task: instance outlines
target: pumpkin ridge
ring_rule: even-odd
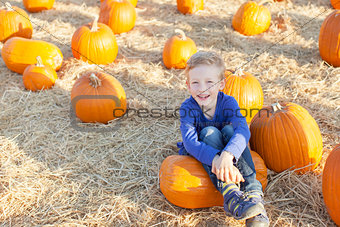
[[[300,134],[303,134],[303,128],[301,124],[295,117],[291,112],[287,111],[285,115],[284,115],[286,119],[285,119],[284,123],[285,121],[288,127],[289,124],[290,139],[287,137],[284,138],[288,138],[288,147],[296,147],[296,144],[298,144],[300,149],[293,153],[289,152],[287,153],[291,154],[295,154],[296,155],[290,157],[290,163],[294,163],[294,160],[298,159],[299,161],[300,162],[307,163],[305,155],[303,151],[304,150],[303,146],[306,142],[306,140],[305,136]],[[300,168],[304,166],[302,166],[295,166],[295,168]],[[291,144],[291,142],[292,141],[295,143]],[[301,138],[302,135],[305,138]]]
[[[332,50],[335,48],[334,46],[335,42],[334,44],[335,38],[339,37],[335,34],[337,33],[336,29],[332,29],[330,34],[329,35],[331,38],[330,43],[327,44],[329,50],[328,51],[328,58],[331,64],[333,64],[334,60],[335,61],[337,60],[333,58]],[[337,21],[335,19],[330,22],[333,24],[329,25],[333,28],[335,28],[334,23],[335,25]],[[331,17],[328,20],[329,23]]]

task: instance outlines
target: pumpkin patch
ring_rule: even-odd
[[[224,79],[227,85],[221,90],[238,100],[242,112],[253,118],[247,119],[251,132],[250,146],[255,150],[252,155],[257,171],[256,177],[264,187],[264,205],[270,220],[269,226],[338,226],[337,154],[339,139],[339,87],[337,15],[336,1],[277,0],[264,2],[256,1],[146,0],[142,1],[128,0],[14,0],[0,3],[0,221],[3,226],[175,226],[245,226],[245,222],[226,216],[220,195],[209,181],[200,163],[187,160],[168,162],[179,153],[178,142],[182,142],[180,112],[181,104],[191,95],[187,88],[186,62],[195,52],[212,51],[220,55],[227,69],[242,68],[242,72],[232,71],[220,74],[219,83]],[[204,91],[217,85],[208,78],[201,88],[203,99],[209,99],[209,92]],[[207,125],[213,123],[212,108],[206,114]],[[235,118],[222,123],[218,128],[228,124],[235,126]],[[234,136],[247,143],[234,127]],[[280,103],[281,107],[271,107],[271,103]],[[193,122],[194,127],[201,127],[200,122]]]

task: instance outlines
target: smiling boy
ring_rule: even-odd
[[[250,132],[245,119],[241,114],[239,106],[237,102],[233,97],[226,95],[221,91],[225,85],[224,73],[225,69],[224,63],[220,56],[213,52],[197,52],[188,61],[185,71],[187,78],[187,88],[192,96],[183,102],[180,109],[180,129],[182,134],[183,142],[177,143],[180,149],[179,153],[183,155],[191,155],[201,162],[216,188],[222,193],[224,200],[224,208],[227,214],[239,220],[246,220],[246,226],[269,226],[269,220],[265,211],[262,198],[263,195],[261,183],[256,179],[256,174],[254,164],[247,144],[250,137]],[[240,183],[240,188],[235,184]]]

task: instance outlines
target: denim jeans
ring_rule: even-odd
[[[245,181],[240,183],[240,190],[246,193],[256,191],[262,195],[262,186],[260,182],[256,178],[256,173],[254,164],[248,147],[247,145],[242,154],[238,160],[234,165],[238,168],[243,177]],[[222,151],[229,141],[232,136],[233,136],[234,132],[232,125],[226,125],[220,132],[217,128],[213,126],[209,126],[202,129],[199,136],[199,140],[217,149]],[[223,182],[217,178],[215,174],[211,172],[212,167],[206,164],[202,164],[216,188],[221,192]],[[189,155],[189,153],[185,152],[186,155]]]

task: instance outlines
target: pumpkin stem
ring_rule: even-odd
[[[237,68],[233,74],[238,76],[242,76],[244,74],[242,68]]]
[[[96,15],[92,24],[91,31],[92,32],[97,32],[98,30],[98,15]]]
[[[14,10],[9,2],[7,2],[6,1],[5,6],[8,12],[9,11],[14,11]]]
[[[39,67],[44,67],[43,61],[42,60],[40,56],[37,56],[36,58],[37,62],[36,66]]]
[[[179,29],[175,29],[175,32],[180,34],[182,38],[180,39],[185,40],[186,40],[186,36],[183,30]]]
[[[259,2],[258,5],[262,5],[266,3],[270,3],[268,2],[273,3],[273,0],[263,0]]]
[[[272,106],[272,110],[275,112],[283,109],[282,108],[282,107],[278,102],[271,105]]]
[[[94,87],[94,88],[98,88],[96,87],[101,86],[101,80],[94,74],[96,73],[91,73],[90,78],[89,76],[90,80],[90,85]]]

